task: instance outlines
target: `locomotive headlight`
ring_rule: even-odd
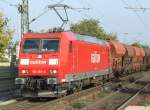
[[[29,72],[29,70],[21,70],[21,73],[24,74],[28,74]]]
[[[57,72],[57,70],[53,70],[53,73],[56,74]]]
[[[49,59],[49,65],[58,65],[58,59],[56,58],[54,59]]]
[[[49,72],[53,74],[55,74],[59,71],[55,69],[54,69],[50,69]]]
[[[29,59],[20,59],[20,65],[29,65]]]

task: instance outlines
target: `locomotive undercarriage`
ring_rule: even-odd
[[[82,90],[82,88],[87,86],[92,85],[96,86],[102,84],[107,80],[105,79],[109,79],[109,75],[103,75],[105,76],[100,76],[92,78],[85,79],[71,82],[61,83],[47,84],[48,82],[47,83],[47,78],[41,77],[30,77],[26,79],[25,84],[21,84],[21,93],[23,97],[30,98],[35,98],[39,97],[41,98],[45,98],[50,97],[48,98],[56,97],[60,97],[64,96],[68,94],[71,94],[78,91]]]
[[[62,95],[66,94],[66,91],[64,87],[62,85],[61,87],[59,83],[58,85],[55,81],[54,83],[54,80],[53,81],[52,83],[51,81],[51,84],[47,81],[50,81],[48,78],[40,77],[29,77],[31,78],[27,78],[24,85],[21,85],[21,94],[25,97],[58,97]],[[51,77],[53,78],[49,78],[49,79],[53,80],[52,79],[55,79],[57,78]]]

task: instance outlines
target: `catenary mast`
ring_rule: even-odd
[[[28,33],[29,31],[29,16],[28,7],[29,9],[28,4],[28,0],[22,0],[22,2],[18,9],[21,15],[21,37],[24,33]]]

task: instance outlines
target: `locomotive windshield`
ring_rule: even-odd
[[[58,39],[43,39],[42,42],[42,47],[41,51],[44,52],[50,51],[51,52],[57,52],[58,51],[59,41]]]
[[[57,52],[59,47],[59,39],[25,39],[23,47],[23,52]]]

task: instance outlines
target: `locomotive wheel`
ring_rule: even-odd
[[[67,96],[67,92],[63,94],[58,94],[58,98],[61,98]]]
[[[94,83],[94,87],[97,87],[101,84],[96,83]]]
[[[67,92],[68,96],[70,94],[76,93],[74,92],[77,92],[77,86],[75,85],[71,85],[71,87]]]
[[[41,100],[39,99],[41,98],[32,97],[26,99],[30,102]]]
[[[78,91],[81,91],[83,87],[83,83],[81,82],[80,82],[77,88]]]
[[[73,93],[74,93],[78,92],[78,88],[79,87],[75,86],[73,88]]]

